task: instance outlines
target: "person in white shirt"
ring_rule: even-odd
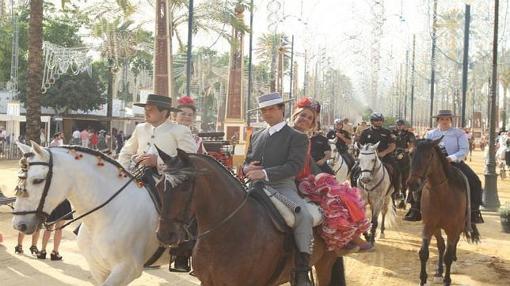
[[[145,113],[145,122],[137,125],[131,137],[126,141],[119,154],[118,160],[120,164],[129,170],[137,163],[144,166],[151,167],[157,167],[163,165],[163,161],[159,158],[155,146],[172,157],[177,154],[177,148],[189,153],[195,153],[197,149],[196,143],[192,136],[190,129],[186,127],[169,121],[170,112],[178,112],[179,110],[171,106],[171,98],[153,94],[149,94],[146,103],[135,103],[136,106],[144,107]]]

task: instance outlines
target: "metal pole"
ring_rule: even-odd
[[[464,50],[463,63],[462,86],[462,96],[461,119],[461,126],[465,128],[466,120],[466,101],[467,87],[468,75],[469,53],[469,41],[470,19],[470,5],[465,4],[465,17],[464,40]]]
[[[188,31],[187,53],[187,61],[186,70],[187,74],[186,79],[187,80],[186,85],[186,94],[187,96],[191,96],[190,86],[191,84],[191,75],[192,53],[192,40],[193,18],[193,0],[189,0],[189,4]]]
[[[412,63],[411,82],[411,108],[410,121],[410,125],[413,126],[414,120],[414,97],[415,77],[415,34],[413,34],[413,44],[412,59]]]
[[[494,25],[493,50],[492,75],[490,110],[489,117],[490,115],[489,128],[489,159],[486,168],[487,172],[485,174],[485,190],[483,193],[483,204],[486,210],[497,210],[500,206],[500,202],[498,197],[497,184],[497,177],[495,169],[496,165],[495,158],[495,134],[497,110],[496,109],[496,95],[498,83],[497,78],[497,63],[498,41],[498,34],[499,0],[495,0]]]
[[[407,101],[408,87],[408,83],[409,57],[409,50],[406,50],[406,62],[405,75],[405,79],[404,98],[404,119],[407,120]]]
[[[307,66],[307,59],[308,61],[307,55],[307,51],[305,48],[304,65],[304,74],[303,91],[303,96],[307,97],[307,87],[308,83]]]
[[[435,76],[435,59],[436,41],[437,19],[437,0],[434,0],[433,13],[432,35],[432,43],[431,64],[431,83],[430,96],[431,100],[430,105],[430,112],[429,127],[431,128],[433,127],[433,123],[432,118],[434,110],[434,98]]]
[[[294,35],[292,35],[291,40],[291,50],[290,67],[290,77],[289,94],[289,99],[293,98],[292,97],[293,89],[293,73],[294,69],[293,65],[294,47]]]
[[[250,111],[250,105],[252,90],[252,68],[253,46],[253,14],[254,0],[251,0],[250,7],[250,27],[249,48],[249,52],[248,73],[248,90],[246,106],[246,110],[245,114],[246,118],[246,123],[249,128],[250,125],[250,116],[248,112],[249,109]]]

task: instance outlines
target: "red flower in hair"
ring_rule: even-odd
[[[183,106],[194,106],[195,104],[193,99],[189,96],[183,96],[177,100],[178,105]]]
[[[312,102],[311,98],[307,97],[302,97],[304,98],[300,98],[296,103],[296,106],[297,108],[312,107],[313,102]]]
[[[312,109],[316,112],[319,113],[320,111],[320,104],[316,101],[309,97],[302,97],[304,98],[300,98],[296,103],[296,108],[303,108],[307,107]]]

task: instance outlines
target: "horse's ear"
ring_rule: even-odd
[[[159,156],[163,161],[165,163],[169,162],[172,158],[172,157],[160,149],[155,145],[157,151],[159,155]]]
[[[443,139],[444,135],[443,134],[440,138],[433,140],[432,141],[433,145],[438,145],[441,141]]]
[[[16,141],[16,144],[20,150],[23,154],[26,154],[31,152],[31,147],[18,141]]]
[[[36,154],[42,157],[44,157],[46,154],[42,146],[41,146],[37,143],[31,140],[30,142],[31,142],[32,149],[34,152]]]
[[[379,141],[371,147],[373,148],[371,149],[375,149],[373,150],[377,149],[380,143],[380,141]]]

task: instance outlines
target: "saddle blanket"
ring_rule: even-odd
[[[316,204],[305,198],[307,202],[305,206],[295,206],[293,202],[291,202],[287,199],[281,195],[274,189],[268,186],[264,186],[264,191],[271,201],[275,207],[284,219],[286,223],[289,227],[294,228],[295,222],[295,212],[296,207],[300,208],[305,207],[312,216],[313,218],[313,227],[320,225],[323,221],[324,217],[321,208]]]

